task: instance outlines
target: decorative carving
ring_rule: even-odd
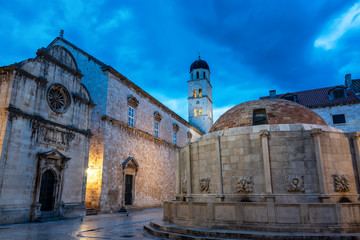
[[[187,132],[187,138],[189,141],[192,137],[192,136],[191,132]]]
[[[71,100],[70,97],[69,93],[63,85],[59,84],[54,84],[48,89],[47,96],[47,100],[49,105],[52,110],[58,113],[65,113],[70,105]]]
[[[174,123],[173,124],[173,130],[174,132],[178,132],[179,128],[178,124]]]
[[[336,192],[346,192],[350,191],[349,185],[349,177],[345,174],[333,174],[332,176],[334,180],[335,193]]]
[[[254,182],[254,177],[252,176],[240,176],[237,181],[237,184],[236,189],[237,193],[251,193],[253,192]]]
[[[351,132],[350,135],[351,139],[356,140],[360,138],[360,132],[358,131],[354,131],[356,132]]]
[[[312,137],[317,136],[321,134],[322,134],[322,130],[319,128],[315,128],[310,130],[312,131],[310,132]]]
[[[127,97],[128,103],[128,105],[134,108],[136,108],[138,106],[139,102],[134,96],[130,95]]]
[[[209,193],[211,192],[210,187],[210,178],[200,178],[199,182],[200,184],[200,190],[201,192],[205,192]]]
[[[155,111],[154,114],[154,120],[158,122],[159,122],[163,119],[162,118],[161,114],[157,111]]]
[[[265,137],[269,135],[269,131],[267,130],[261,130],[260,133],[260,137]]]
[[[286,180],[286,187],[288,192],[303,192],[305,191],[304,186],[304,176],[288,176]]]
[[[183,179],[181,185],[181,193],[186,194],[187,194],[187,180],[185,179]]]
[[[37,133],[37,142],[40,143],[46,144],[50,144],[63,147],[68,147],[70,142],[74,139],[75,135],[74,133],[70,132],[63,131],[54,128],[41,125],[34,125],[35,130]]]

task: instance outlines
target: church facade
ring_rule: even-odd
[[[0,224],[42,220],[53,218],[80,216],[85,215],[86,170],[87,166],[91,134],[90,128],[91,116],[94,105],[86,88],[81,82],[82,75],[71,53],[60,45],[44,49],[38,49],[36,58],[0,68],[0,203]]]
[[[49,46],[62,46],[70,51],[78,63],[79,68],[84,75],[82,82],[88,89],[96,105],[92,117],[91,129],[94,134],[91,140],[89,158],[86,199],[86,206],[102,212],[112,212],[132,208],[143,208],[161,206],[163,201],[175,198],[175,183],[174,178],[176,166],[176,151],[186,143],[203,135],[207,128],[187,122],[167,107],[113,68],[105,64],[74,45],[62,37],[57,37]]]

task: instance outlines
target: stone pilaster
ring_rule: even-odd
[[[186,195],[187,200],[188,202],[190,197],[191,199],[192,191],[192,187],[191,170],[191,159],[190,144],[185,147],[186,169],[186,173],[187,189],[187,197]]]
[[[223,198],[224,193],[223,190],[223,180],[222,169],[221,152],[221,148],[220,141],[221,137],[219,135],[216,140],[216,151],[218,160],[219,168],[219,185],[220,195],[219,197]]]
[[[318,178],[319,190],[320,195],[319,197],[320,199],[325,198],[329,198],[325,195],[326,193],[325,189],[324,176],[324,167],[323,158],[321,150],[320,135],[322,134],[322,130],[320,129],[312,129],[311,131],[311,135],[313,139],[314,146],[315,152],[315,156],[317,167]]]
[[[180,149],[176,150],[176,196],[178,197],[181,193],[181,182],[180,165],[180,150],[178,150]]]
[[[360,186],[360,146],[359,144],[360,132],[356,131],[358,132],[352,132],[350,135],[353,143],[354,149],[355,158],[358,178],[358,183]]]
[[[268,140],[269,132],[266,130],[262,130],[260,133],[260,137],[262,145],[263,160],[264,168],[265,188],[266,195],[267,194],[272,194],[272,183],[270,165],[270,157],[269,153]]]

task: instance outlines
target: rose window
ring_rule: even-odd
[[[58,113],[65,113],[70,104],[70,96],[68,92],[65,88],[65,87],[59,84],[55,84],[50,87],[48,91],[47,96],[48,103],[52,110],[53,110]]]

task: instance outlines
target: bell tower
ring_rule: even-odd
[[[206,133],[208,133],[213,124],[213,114],[212,91],[212,87],[210,83],[210,70],[208,65],[205,61],[201,59],[199,54],[199,58],[191,64],[190,71],[190,80],[188,80],[188,119],[190,123]]]

